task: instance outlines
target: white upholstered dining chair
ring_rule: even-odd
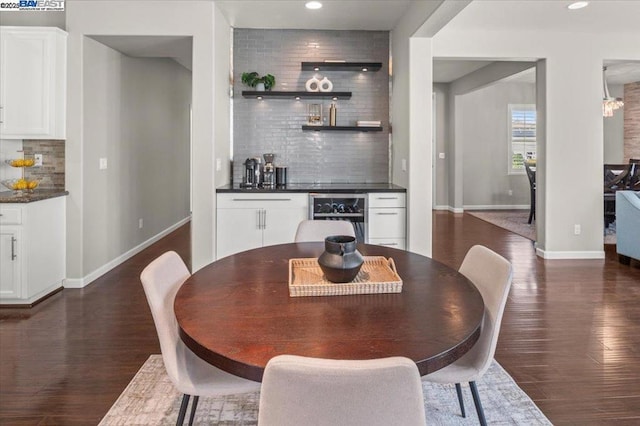
[[[479,420],[481,425],[487,425],[477,388],[476,381],[482,377],[489,367],[494,357],[502,318],[512,280],[512,267],[511,263],[498,254],[483,246],[475,245],[468,251],[459,270],[467,278],[477,287],[483,298],[485,308],[480,337],[470,351],[454,362],[441,369],[422,377],[423,381],[448,384],[455,384],[462,415],[466,417],[462,395],[461,382],[469,382]]]
[[[241,378],[228,373],[213,366],[201,359],[188,348],[179,337],[178,326],[174,311],[174,301],[177,291],[190,275],[186,266],[178,254],[172,251],[168,251],[150,263],[141,274],[141,280],[151,311],[159,339],[163,361],[169,378],[177,389],[184,394],[178,417],[177,424],[182,426],[190,397],[194,395],[189,423],[193,423],[199,396],[210,396],[240,393],[259,390],[260,383]]]
[[[326,426],[348,425],[353,426],[401,425],[406,426],[422,426],[426,425],[422,385],[416,364],[408,358],[395,357],[367,360],[337,360],[313,358],[290,355],[280,355],[271,359],[265,368],[259,405],[258,426],[297,426],[301,425]]]
[[[304,220],[299,223],[295,237],[295,242],[309,242],[324,241],[326,237],[334,235],[346,235],[356,237],[353,226],[350,221],[338,220]]]

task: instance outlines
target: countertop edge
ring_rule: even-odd
[[[12,203],[19,204],[23,204],[46,200],[48,199],[65,196],[69,195],[69,192],[65,190],[48,190],[46,191],[35,192],[31,194],[15,194],[11,191],[0,192],[0,204],[8,204]]]
[[[355,184],[351,187],[341,183],[339,186],[325,185],[320,186],[315,184],[311,184],[307,186],[304,184],[296,184],[294,185],[288,185],[284,187],[268,188],[241,188],[234,186],[225,185],[216,189],[216,193],[253,193],[257,194],[266,193],[264,194],[273,193],[361,193],[406,192],[406,188],[391,184],[391,185],[372,186]]]

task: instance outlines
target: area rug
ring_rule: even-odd
[[[529,215],[529,210],[503,210],[501,211],[465,211],[470,215],[485,221],[534,241],[536,240],[535,220],[531,225],[527,223]],[[616,244],[616,239],[615,222],[609,225],[604,231],[604,244]]]
[[[165,372],[164,366],[160,355],[152,355],[144,364],[102,420],[99,425],[175,425],[182,397],[173,386]],[[552,425],[549,421],[526,394],[517,385],[509,375],[495,360],[488,371],[478,383],[479,391],[488,424],[495,425]],[[258,416],[259,392],[254,392],[220,397],[200,398],[194,423],[201,425],[256,425]],[[424,383],[425,407],[428,425],[477,425],[478,421],[470,391],[468,386],[463,386],[467,415],[466,419],[461,417],[454,385],[449,386]]]

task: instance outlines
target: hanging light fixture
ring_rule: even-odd
[[[607,83],[606,77],[606,73],[607,67],[603,67],[603,93],[604,91],[603,100],[603,117],[612,117],[614,113],[614,110],[621,108],[625,104],[621,98],[614,98],[610,96]]]

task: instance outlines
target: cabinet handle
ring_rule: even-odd
[[[257,229],[262,229],[261,226],[261,210],[256,210],[256,219]]]
[[[17,257],[17,255],[15,253],[15,245],[16,241],[17,241],[15,237],[12,237],[11,240],[11,259],[12,261],[16,259]]]
[[[263,230],[266,229],[266,210],[262,210],[262,215],[263,219],[262,224],[263,227],[262,228]]]
[[[376,197],[377,200],[396,200],[399,198],[397,197]]]
[[[259,198],[241,198],[239,199],[235,198],[231,200],[234,201],[258,201],[262,202],[267,201],[291,201],[291,198],[271,198],[267,199]]]
[[[399,244],[397,243],[393,242],[395,243],[380,243],[380,245],[385,246],[396,246]]]
[[[379,215],[398,215],[398,213],[396,212],[379,212],[375,214]]]

